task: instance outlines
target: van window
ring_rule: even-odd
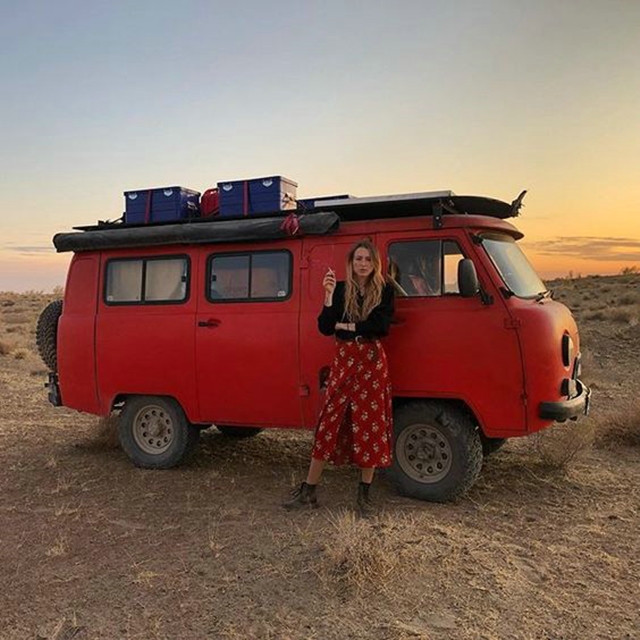
[[[443,261],[444,291],[445,294],[459,294],[458,273],[458,264],[464,257],[456,242],[450,241],[443,241]]]
[[[457,275],[458,262],[464,257],[457,243],[453,241],[431,240],[433,241],[409,241],[392,243],[388,250],[388,274],[399,296],[414,297],[433,297],[445,294],[459,294]]]
[[[500,234],[488,234],[483,236],[482,244],[510,291],[519,297],[534,297],[546,291],[546,287],[533,268],[520,248],[512,237]]]
[[[121,259],[108,260],[106,268],[105,301],[109,304],[175,303],[186,301],[188,289],[188,261],[186,257],[171,257],[169,258]]]
[[[209,263],[209,284],[208,299],[213,302],[222,301],[234,301],[283,300],[289,297],[291,286],[291,254],[285,250],[275,252],[254,252],[239,254],[228,254],[212,256]]]

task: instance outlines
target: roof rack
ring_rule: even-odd
[[[314,211],[329,209],[336,212],[343,221],[396,217],[429,216],[440,216],[444,214],[471,215],[482,215],[503,219],[518,216],[525,190],[511,203],[481,196],[459,196],[450,191],[429,192],[360,198],[356,197],[340,198],[332,200],[318,200]]]
[[[444,215],[480,215],[503,219],[518,216],[525,190],[511,203],[481,196],[457,196],[451,191],[429,192],[358,198],[353,196],[314,200],[312,207],[302,205],[298,210],[300,229],[303,234],[319,235],[334,232],[342,222],[407,217],[428,216],[432,218],[434,228],[442,228]],[[282,228],[283,211],[249,218],[239,219],[224,218],[212,219],[195,219],[183,222],[146,225],[140,226],[108,221],[96,225],[73,227],[81,233],[57,233],[53,241],[58,252],[161,245],[166,244],[186,244],[210,242],[235,242],[245,240],[265,240],[283,238],[288,234]]]

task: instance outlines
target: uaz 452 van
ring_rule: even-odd
[[[54,236],[57,251],[73,251],[63,300],[46,307],[39,321],[38,344],[49,369],[49,400],[55,405],[103,416],[119,411],[119,436],[123,449],[137,466],[166,469],[180,463],[196,444],[200,429],[214,424],[224,433],[250,436],[266,428],[315,428],[333,351],[332,341],[318,333],[316,319],[323,303],[322,278],[330,266],[344,279],[346,254],[355,241],[368,236],[380,250],[387,273],[397,292],[395,321],[386,340],[394,397],[394,461],[391,473],[400,493],[428,500],[447,501],[465,492],[479,475],[483,457],[510,438],[534,433],[558,421],[574,419],[587,411],[590,391],[580,380],[579,334],[570,310],[552,298],[518,246],[522,234],[506,219],[517,215],[521,198],[512,203],[443,191],[402,196],[324,199],[298,213],[296,234],[282,224],[282,215],[232,220],[216,219],[170,224],[94,228]]]

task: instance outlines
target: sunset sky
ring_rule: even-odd
[[[48,290],[63,283],[69,255],[56,255],[50,242],[54,232],[122,215],[124,190],[176,184],[202,191],[223,180],[280,174],[297,180],[299,197],[345,192],[360,196],[448,189],[511,201],[523,189],[529,190],[518,226],[525,234],[523,248],[542,276],[620,272],[623,267],[640,265],[640,0],[403,0],[169,1],[0,0],[0,122],[0,290]]]

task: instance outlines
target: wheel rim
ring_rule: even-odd
[[[158,455],[163,453],[171,447],[173,440],[175,431],[174,422],[170,414],[162,407],[158,405],[147,405],[136,413],[133,422],[133,436],[136,443],[141,450],[148,454],[154,455]]]
[[[449,441],[438,428],[427,424],[414,424],[404,429],[399,436],[396,443],[396,456],[399,464],[403,471],[412,479],[419,482],[428,484],[440,481],[449,473],[452,463],[452,450]]]

